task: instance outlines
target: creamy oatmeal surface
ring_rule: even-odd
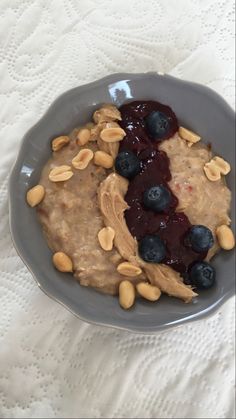
[[[113,294],[117,294],[119,283],[124,280],[124,276],[119,274],[116,269],[117,265],[121,262],[121,257],[114,247],[110,252],[104,251],[99,244],[97,237],[99,231],[104,225],[102,214],[98,206],[97,193],[100,182],[106,178],[106,170],[91,163],[83,170],[73,170],[74,174],[72,178],[64,182],[51,182],[49,179],[49,173],[54,167],[64,165],[71,165],[71,161],[80,150],[86,147],[94,151],[98,149],[96,142],[91,142],[83,147],[77,145],[73,135],[69,145],[54,153],[43,169],[40,182],[45,188],[45,198],[38,208],[38,212],[48,244],[53,252],[63,252],[69,256],[73,260],[74,273],[75,277],[79,280],[81,285],[94,287],[106,293]],[[142,281],[143,275],[137,277]]]
[[[231,194],[226,185],[224,176],[231,168],[222,158],[217,157],[213,158],[210,148],[201,143],[199,136],[177,125],[177,119],[170,108],[155,102],[143,102],[134,102],[134,107],[125,104],[121,113],[113,106],[107,105],[96,111],[93,117],[95,123],[89,123],[81,129],[75,129],[70,136],[62,136],[52,141],[52,156],[43,169],[39,184],[27,192],[27,200],[30,206],[36,206],[40,221],[49,246],[53,253],[53,261],[56,268],[64,272],[73,272],[74,277],[84,286],[90,286],[109,294],[119,294],[121,307],[129,308],[133,305],[136,293],[151,301],[158,300],[162,292],[189,302],[196,296],[195,287],[183,280],[187,267],[194,261],[209,261],[220,248],[231,249],[234,245],[234,240],[231,230],[227,227],[230,223],[229,215]],[[146,133],[143,120],[136,119],[136,112],[147,112],[148,108],[159,105],[172,119],[168,138],[153,145]],[[140,241],[143,231],[150,234],[155,223],[160,226],[156,231],[160,234],[167,246],[167,255],[158,263],[150,263],[140,253]],[[143,207],[143,187],[152,186],[152,178],[155,185],[160,179],[169,195],[169,212],[158,211],[157,214]],[[213,237],[208,251],[201,253],[194,253],[183,241],[183,234],[194,225],[203,225]],[[124,155],[128,148],[136,175],[131,178],[114,169],[117,155],[121,155],[124,148]],[[142,164],[136,171],[137,158],[133,153],[134,150]],[[179,241],[180,250],[176,249],[176,236]],[[127,171],[127,166],[123,165],[123,172]]]

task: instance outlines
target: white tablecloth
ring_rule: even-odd
[[[115,418],[234,418],[234,298],[227,302],[213,317],[152,336],[145,336],[89,325],[81,321],[42,293],[14,250],[9,233],[7,185],[8,175],[17,153],[22,136],[39,118],[58,95],[68,89],[114,72],[129,72],[162,71],[207,85],[219,92],[234,107],[234,0],[66,0],[0,0],[0,280],[0,416],[6,418],[32,417]]]

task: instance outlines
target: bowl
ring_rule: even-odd
[[[25,197],[27,190],[38,183],[41,170],[51,153],[50,143],[53,137],[69,133],[73,128],[90,120],[94,110],[103,103],[112,102],[118,107],[126,101],[142,99],[159,101],[172,107],[181,124],[199,133],[206,143],[211,142],[215,153],[222,156],[231,164],[232,170],[226,180],[233,194],[231,214],[233,229],[235,221],[235,189],[234,185],[235,173],[234,157],[235,153],[235,113],[218,94],[206,87],[169,76],[155,73],[144,74],[114,74],[89,84],[72,89],[61,95],[50,107],[41,119],[28,132],[23,139],[19,153],[11,173],[9,187],[10,215],[10,228],[14,244],[20,256],[31,272],[42,290],[49,296],[60,303],[84,321],[96,324],[117,327],[135,332],[152,333],[176,325],[203,318],[212,313],[235,293],[234,268],[234,251],[227,252],[221,251],[214,259],[213,263],[217,273],[217,284],[213,289],[202,292],[190,305],[164,295],[156,304],[139,299],[131,310],[125,311],[120,308],[118,298],[101,294],[93,289],[81,286],[67,274],[60,273],[54,269],[51,259],[52,254],[48,247],[35,211],[26,204]]]

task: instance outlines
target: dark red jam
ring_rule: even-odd
[[[139,240],[149,234],[157,234],[164,240],[167,250],[167,255],[163,263],[169,265],[174,269],[184,275],[187,271],[190,264],[195,261],[204,259],[207,253],[201,254],[196,253],[184,245],[184,238],[191,225],[187,216],[182,212],[175,212],[178,203],[178,199],[169,188],[168,183],[171,179],[171,174],[169,166],[169,159],[166,153],[158,149],[160,142],[152,139],[148,134],[145,124],[145,118],[153,111],[159,111],[170,117],[170,124],[168,132],[165,139],[171,138],[178,130],[178,122],[176,117],[171,108],[154,101],[136,101],[123,105],[120,109],[122,120],[120,124],[127,134],[123,141],[121,142],[119,151],[130,150],[136,154],[140,160],[142,169],[140,173],[135,178],[130,181],[127,193],[125,199],[130,207],[125,213],[126,221],[131,234]],[[145,190],[158,184],[162,184],[170,190],[172,198],[169,207],[163,213],[157,213],[144,207],[143,202],[143,194]]]

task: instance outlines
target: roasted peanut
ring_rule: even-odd
[[[78,154],[72,159],[72,164],[75,169],[83,170],[84,169],[88,166],[89,162],[93,159],[93,154],[94,154],[92,150],[88,149],[85,148],[85,149],[80,150]]]
[[[70,166],[66,165],[61,165],[63,166],[59,166],[52,169],[49,174],[49,180],[53,182],[60,182],[65,181],[69,179],[73,176],[73,173]]]
[[[123,262],[118,265],[117,270],[120,274],[125,276],[134,277],[140,275],[142,272],[142,270],[138,267],[129,262]]]
[[[212,181],[216,181],[220,179],[222,175],[226,175],[230,172],[231,168],[229,163],[224,160],[223,158],[216,156],[209,161],[211,162],[206,163],[204,166],[204,171],[208,179]]]
[[[113,157],[107,153],[103,151],[96,151],[94,155],[94,163],[97,165],[107,169],[112,168],[112,167],[114,163]]]
[[[148,283],[144,282],[141,282],[135,286],[139,294],[144,298],[150,301],[156,301],[160,298],[161,292],[159,288]]]
[[[114,229],[108,226],[101,229],[98,234],[98,239],[101,246],[103,250],[108,251],[112,250],[113,246],[113,241],[115,236],[115,232]]]
[[[215,165],[210,162],[204,165],[204,169],[203,167],[206,177],[211,181],[217,181],[221,179],[221,174],[219,168]]]
[[[97,144],[100,150],[105,152],[113,157],[114,160],[117,156],[119,149],[119,142],[109,143],[105,142],[101,139],[100,138],[97,140]]]
[[[201,137],[192,131],[187,129],[183,127],[179,127],[179,133],[180,137],[188,142],[188,146],[190,146],[190,147],[194,144],[201,140]]]
[[[218,156],[215,156],[212,160],[214,163],[219,169],[221,174],[226,175],[230,172],[231,168],[230,164],[227,162],[222,158]]]
[[[100,136],[101,139],[106,142],[115,142],[123,140],[126,134],[124,130],[122,128],[118,127],[116,128],[105,128],[101,131]]]
[[[93,117],[95,123],[104,122],[114,121],[117,120],[121,120],[121,115],[118,109],[113,105],[107,104],[109,105],[104,105],[103,107],[99,109],[94,112]]]
[[[77,137],[77,144],[81,146],[82,146],[89,142],[91,136],[91,132],[90,129],[86,128],[83,128],[78,132]]]
[[[34,207],[40,203],[43,199],[45,195],[45,188],[41,185],[37,185],[35,186],[29,190],[28,191],[26,197],[27,203],[32,207]]]
[[[128,309],[132,307],[135,301],[135,288],[133,284],[130,281],[126,280],[124,281],[122,281],[119,286],[119,302],[121,307],[125,309]]]
[[[234,248],[235,246],[235,240],[234,235],[231,229],[226,225],[222,225],[216,228],[216,234],[220,247],[226,250],[230,250]]]
[[[105,125],[105,123],[99,123],[95,125],[94,124],[90,131],[90,141],[98,141],[101,131],[104,129]]]
[[[54,139],[53,138],[52,145],[52,149],[53,151],[57,151],[59,150],[70,142],[70,138],[67,136],[60,136],[58,137]]]
[[[53,263],[54,265],[57,269],[58,270],[62,272],[72,272],[73,270],[73,265],[72,261],[69,256],[68,256],[63,252],[56,252],[53,256]]]

